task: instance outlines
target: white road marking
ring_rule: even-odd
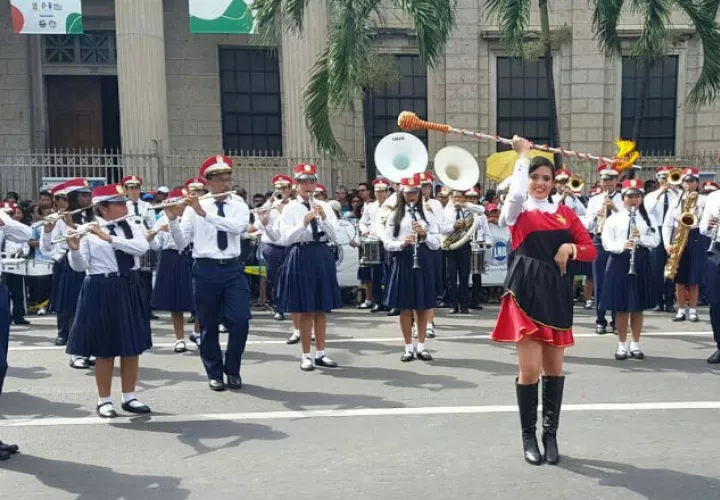
[[[385,408],[339,409],[292,411],[278,411],[214,414],[171,415],[119,417],[111,420],[99,418],[95,416],[72,418],[19,418],[0,420],[0,427],[45,427],[101,425],[124,423],[135,423],[139,425],[145,425],[158,423],[216,421],[248,421],[285,420],[315,418],[411,416],[426,415],[452,415],[516,413],[518,408],[514,405],[498,405],[492,406],[425,407],[407,408]],[[682,410],[720,410],[720,401],[706,401],[704,402],[661,402],[627,403],[563,404],[563,412],[635,411]]]
[[[326,343],[332,344],[355,343],[399,343],[404,341],[400,335],[393,337],[362,338],[332,339],[331,333]],[[703,336],[712,336],[712,331],[699,331],[695,332],[683,331],[675,332],[652,332],[642,333],[643,337],[657,337],[678,336],[682,337]],[[431,340],[434,342],[463,340],[490,340],[490,334],[460,335],[455,335],[445,336],[439,333],[437,338]],[[55,350],[65,350],[66,347],[50,345],[16,345],[11,341],[9,351],[32,351]],[[248,340],[247,345],[286,345],[286,340]],[[574,338],[594,338],[603,339],[615,337],[611,334],[600,335],[593,333],[575,333]],[[174,348],[174,342],[169,343],[154,343],[153,348]],[[224,341],[220,344],[225,345]]]

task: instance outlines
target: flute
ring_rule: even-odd
[[[186,202],[189,197],[179,199],[175,200],[167,200],[155,205],[153,205],[149,208],[154,209],[164,208],[170,206],[178,205]],[[200,201],[208,199],[214,199],[229,196],[236,193],[233,191],[228,191],[228,192],[212,194],[212,193],[207,194],[200,197],[197,199]]]
[[[48,215],[37,221],[30,226],[31,228],[53,224],[57,223],[60,219],[65,217],[74,215],[82,212],[91,208],[92,207],[84,207],[68,212],[56,212]]]
[[[97,222],[93,222],[89,224],[84,228],[75,232],[66,234],[65,236],[52,240],[52,244],[57,244],[63,242],[68,238],[78,238],[86,235],[91,232],[90,226],[95,225],[102,228],[121,222],[129,218],[136,217],[134,214],[127,214],[125,216],[99,224]]]

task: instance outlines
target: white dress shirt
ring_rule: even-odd
[[[363,212],[358,225],[359,227],[360,236],[365,237],[365,236],[374,237],[379,236],[376,225],[377,216],[380,209],[380,202],[376,200],[364,206]]]
[[[6,239],[9,244],[11,242],[20,244],[27,243],[30,239],[32,235],[32,231],[30,227],[11,218],[7,213],[0,211],[0,220],[2,220],[3,224],[0,228],[0,247]],[[0,275],[2,272],[2,264],[0,258]]]
[[[680,216],[683,211],[683,207],[685,200],[686,193],[683,193],[670,208],[662,226],[662,233],[663,241],[666,245],[670,245],[674,230],[678,225]],[[697,202],[695,209],[693,211],[696,217],[696,221],[693,227],[693,229],[698,227],[704,213],[706,198],[704,195],[698,195]]]
[[[705,207],[700,222],[699,227],[701,234],[710,237],[714,236],[715,229],[708,227],[711,219],[720,217],[720,191],[715,191],[706,196]]]
[[[413,232],[413,222],[411,212],[407,206],[405,213],[400,222],[400,229],[397,237],[394,236],[395,220],[395,210],[388,217],[387,224],[382,237],[384,248],[389,251],[403,251],[405,238]],[[441,240],[439,227],[436,219],[432,212],[425,212],[424,214],[427,221],[424,220],[416,213],[419,222],[427,236],[423,242],[430,250],[438,250],[441,245]]]
[[[488,243],[492,241],[492,237],[488,221],[487,216],[483,214],[484,215],[479,215],[479,224],[475,236],[475,241],[482,241]]]
[[[619,212],[615,213],[608,217],[604,226],[602,234],[602,243],[605,250],[610,253],[621,254],[625,251],[625,245],[630,239],[629,233],[630,211],[623,207]],[[638,211],[635,220],[636,226],[640,234],[638,244],[640,246],[650,249],[657,247],[660,243],[660,234],[657,229],[657,224],[652,214],[648,214],[650,225],[649,227],[646,221]]]
[[[579,217],[586,215],[586,209],[582,202],[580,201],[579,197],[568,194],[565,198],[564,204],[567,206]],[[557,193],[551,197],[555,204],[560,204],[560,200],[562,199],[562,193]]]
[[[266,244],[271,244],[281,246],[281,234],[279,230],[279,221],[281,213],[279,210],[275,209],[270,211],[268,217],[268,223],[264,226],[256,215],[254,226],[258,231],[262,233],[260,241]],[[285,208],[287,205],[283,205]]]
[[[312,224],[304,225],[304,219],[309,210],[298,196],[298,199],[294,200],[287,204],[279,218],[277,229],[281,236],[279,244],[283,246],[289,246],[296,243],[309,242],[313,241]],[[327,217],[318,224],[318,232],[324,232],[325,236],[320,238],[321,242],[335,242],[338,229],[338,221],[334,211],[328,202],[319,200],[315,200],[315,205],[321,205]]]
[[[594,196],[589,200],[585,215],[580,218],[583,224],[589,232],[595,234],[597,229],[597,214],[603,207],[605,199],[605,193],[601,193]],[[615,192],[610,199],[619,211],[624,206],[621,193]]]
[[[441,234],[444,235],[448,235],[454,231],[454,225],[457,221],[457,209],[454,203],[448,203],[443,209],[441,205],[441,218],[437,218]],[[481,205],[472,204],[460,207],[461,213],[461,220],[470,215],[471,213],[481,217],[485,213],[485,208]]]
[[[5,246],[4,251],[7,257],[14,258],[24,258],[28,256],[30,252],[30,245],[26,242],[21,243],[8,240],[5,242]]]
[[[164,213],[157,221],[154,229],[158,231],[154,238],[149,244],[151,250],[159,251],[166,250],[178,250],[178,248],[175,244],[174,238],[172,236],[169,229],[169,220]],[[160,230],[163,226],[167,226],[167,231]],[[186,212],[193,209],[186,208]],[[181,221],[181,216],[177,219]]]
[[[145,237],[146,232],[136,224],[128,222],[133,234],[133,239],[126,239],[123,229],[119,225],[115,225],[116,236],[111,236],[112,243],[107,242],[92,233],[81,238],[79,250],[70,250],[68,256],[70,267],[77,272],[84,272],[88,275],[114,273],[119,272],[115,251],[122,251],[133,256],[135,261],[134,270],[139,269],[139,258],[149,250],[149,245]],[[104,219],[97,217],[97,224],[103,224],[108,223]],[[104,233],[110,234],[108,227],[102,229]]]
[[[65,236],[70,228],[64,220],[60,218],[55,225],[54,229],[50,232],[45,232],[43,227],[40,241],[41,249],[44,253],[51,254],[53,261],[58,262],[65,256],[68,251],[68,247],[65,238]],[[87,222],[83,213],[81,224],[83,224]],[[53,240],[61,240],[57,243],[52,243]]]
[[[170,220],[170,230],[177,248],[185,248],[193,242],[193,258],[226,259],[235,258],[241,256],[241,245],[242,237],[247,231],[249,224],[249,208],[245,202],[230,198],[223,201],[224,217],[218,216],[218,206],[213,198],[200,201],[200,205],[206,213],[205,218],[201,217],[191,208],[186,209],[181,220]],[[217,243],[217,231],[227,231],[228,247],[224,250],[220,250]]]
[[[663,193],[658,189],[646,195],[644,199],[644,205],[649,214],[653,216],[659,227],[663,225],[666,215],[664,208],[665,198],[667,195],[668,203],[668,208],[667,212],[669,213],[671,208],[677,203],[678,195],[676,192],[671,189]]]
[[[156,215],[150,204],[148,202],[141,200],[134,202],[128,199],[127,203],[128,213],[134,216],[127,221],[139,225],[143,225],[148,229],[153,228],[156,222]],[[137,203],[137,211],[135,208]],[[139,214],[139,217],[134,215]]]

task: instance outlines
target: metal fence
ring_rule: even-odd
[[[118,182],[124,175],[138,175],[143,177],[146,190],[152,190],[163,184],[171,188],[182,185],[186,179],[198,175],[200,165],[211,152],[191,151],[172,151],[163,155],[156,153],[122,153],[115,151],[78,151],[74,150],[42,151],[0,151],[0,190],[4,194],[10,191],[17,192],[21,199],[37,199],[38,192],[43,188],[43,179],[46,186],[54,184],[52,179],[70,177],[98,178],[108,183]],[[281,157],[258,154],[243,154],[229,153],[235,164],[234,183],[247,190],[249,198],[255,193],[263,193],[269,190],[272,176],[278,174],[292,175],[294,166],[299,163],[311,163],[318,166],[320,182],[333,191],[341,183],[351,188],[368,179],[364,158],[341,160],[314,157]],[[720,168],[718,159],[720,152],[705,151],[675,156],[646,156],[638,162],[642,167],[638,172],[640,178],[647,179],[654,177],[654,168],[660,165],[687,166],[699,167],[704,181],[715,178]],[[588,188],[597,181],[597,164],[569,159],[565,163],[574,173],[583,177]],[[485,190],[497,184],[485,178],[484,168],[481,168],[480,184]]]
[[[0,151],[0,190],[4,194],[11,191],[17,192],[21,199],[37,199],[38,193],[44,186],[52,185],[54,179],[72,177],[98,178],[107,183],[119,182],[124,175],[138,175],[144,179],[144,189],[152,190],[162,185],[173,187],[181,186],[187,179],[198,175],[200,165],[212,153],[180,151],[172,151],[164,155],[153,153],[122,153],[114,151],[83,150],[41,151]],[[249,197],[256,193],[264,193],[271,189],[270,181],[275,174],[292,175],[294,166],[299,163],[311,163],[317,165],[320,182],[330,190],[341,184],[352,186],[367,180],[364,159],[335,160],[324,158],[302,157],[281,157],[239,154],[229,154],[234,163],[234,183],[247,190]]]

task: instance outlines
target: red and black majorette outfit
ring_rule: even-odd
[[[574,243],[576,250],[574,260],[587,262],[595,259],[596,251],[587,231],[573,211],[565,205],[560,205],[553,214],[537,208],[522,211],[515,222],[509,227],[514,258],[506,277],[506,291],[502,299],[498,320],[492,335],[493,340],[504,342],[517,342],[529,334],[532,339],[560,347],[572,346],[574,342],[572,334],[573,310],[573,289],[570,275],[561,276],[554,258],[560,246],[566,243]]]

